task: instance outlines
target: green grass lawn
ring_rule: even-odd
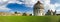
[[[59,17],[60,18],[59,16],[0,16],[0,22],[60,22],[59,19],[60,21]]]

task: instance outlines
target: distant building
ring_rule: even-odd
[[[44,12],[44,8],[43,4],[39,1],[38,0],[36,4],[35,4],[33,8],[33,12],[34,16],[44,16],[45,15]]]
[[[58,15],[56,13],[56,9],[54,13],[53,11],[53,15]]]
[[[48,12],[44,15],[56,15],[56,10],[54,13],[53,10],[48,10]]]
[[[17,12],[13,13],[5,12],[0,12],[0,16],[22,16],[22,13],[15,13]]]
[[[0,12],[0,16],[11,16],[12,14],[13,13],[5,12]]]

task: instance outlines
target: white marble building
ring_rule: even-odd
[[[44,12],[44,8],[43,4],[39,1],[38,0],[36,4],[35,4],[33,8],[33,12],[34,16],[44,16],[45,15]]]

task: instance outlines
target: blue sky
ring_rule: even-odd
[[[8,4],[7,7],[11,9],[13,10],[11,11],[19,11],[24,13],[25,12],[30,12],[31,13],[33,9],[25,6],[25,4],[23,4],[11,3],[12,4]]]
[[[33,5],[38,1],[36,0],[0,0],[0,7],[1,5],[0,9],[1,7],[2,9],[1,8],[0,11],[6,11],[13,12],[17,11],[22,12],[32,13],[33,9]],[[45,4],[44,3],[44,2],[42,3],[47,6],[45,6],[47,9],[48,6],[46,5],[49,5],[49,9],[53,8],[51,9],[53,10],[57,10],[58,14],[60,10],[60,0],[41,0],[39,1],[45,1]],[[49,1],[50,1],[50,2],[49,3]],[[50,5],[51,5],[51,6],[50,7]],[[45,8],[45,10],[46,10],[46,9]]]
[[[18,11],[23,12],[27,12],[31,10],[32,12],[32,8],[26,7],[25,4],[19,4],[15,3],[11,3],[6,6],[11,9],[13,10],[11,11]]]

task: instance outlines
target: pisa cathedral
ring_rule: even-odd
[[[44,5],[39,1],[38,0],[36,4],[35,4],[33,8],[33,12],[34,16],[40,16],[51,15],[55,15],[56,14],[56,10],[54,13],[52,10],[48,10],[48,11],[45,15],[44,9]]]

